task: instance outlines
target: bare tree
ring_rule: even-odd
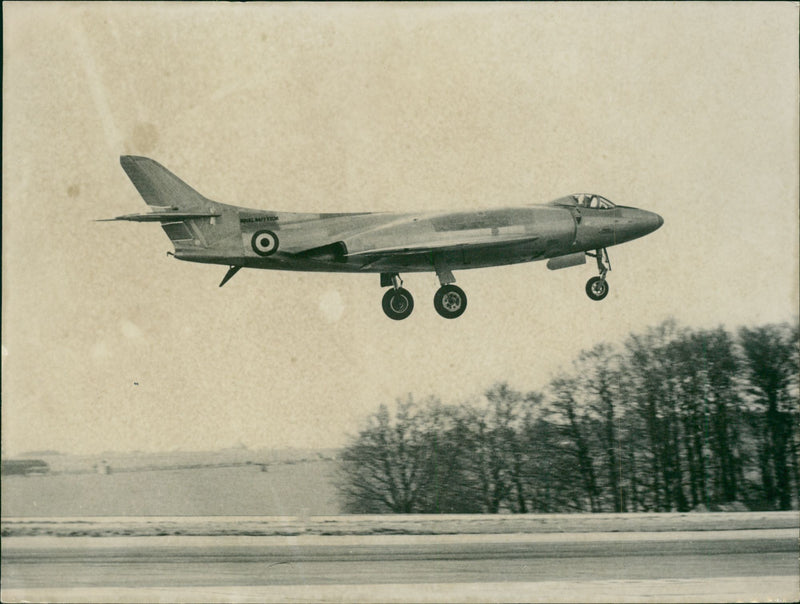
[[[674,366],[669,346],[681,335],[676,322],[669,320],[643,334],[633,334],[626,343],[627,357],[630,367],[628,378],[631,382],[636,412],[640,414],[646,427],[646,437],[645,446],[649,454],[651,469],[648,479],[653,508],[658,511],[668,511],[672,509],[687,511],[689,507],[684,491],[682,461],[680,446],[681,439],[679,381],[679,374]]]
[[[410,395],[406,401],[397,401],[394,417],[390,415],[388,408],[383,404],[367,421],[367,427],[363,429],[355,440],[342,454],[342,470],[339,480],[339,489],[342,496],[345,510],[352,513],[378,513],[382,512],[407,513],[415,511],[423,487],[426,450],[421,431],[419,411]]]
[[[613,347],[602,342],[591,349],[580,354],[575,364],[575,371],[578,389],[584,400],[584,405],[591,413],[591,419],[599,428],[597,436],[607,487],[613,503],[613,511],[618,513],[626,510],[626,499],[623,487],[621,460],[621,444],[619,422],[620,393],[622,389],[619,367],[619,355]]]
[[[463,406],[446,406],[436,399],[431,399],[421,415],[426,449],[424,472],[424,488],[418,506],[420,511],[426,513],[479,513],[483,511],[482,501],[478,494],[475,481],[469,470],[472,451],[465,446],[469,432]]]
[[[563,426],[563,433],[572,445],[570,450],[576,461],[584,491],[584,495],[589,504],[590,511],[595,512],[601,511],[600,491],[594,465],[594,456],[590,445],[591,423],[588,419],[586,407],[581,405],[578,398],[579,386],[579,378],[565,375],[555,378],[551,383],[551,388],[554,394],[553,407],[560,416],[559,424]]]
[[[797,351],[798,346],[797,329],[784,325],[769,325],[755,328],[740,328],[739,333],[751,394],[763,412],[763,439],[761,444],[760,467],[765,498],[770,506],[785,510],[791,509],[792,492],[789,458],[791,454],[796,455],[797,427],[797,382],[798,378]]]

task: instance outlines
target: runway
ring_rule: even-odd
[[[609,602],[614,601],[794,601],[798,599],[798,530],[784,528],[760,530],[526,534],[315,536],[139,537],[6,537],[2,542],[2,601],[246,601],[563,601]]]

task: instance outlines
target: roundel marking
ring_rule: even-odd
[[[251,243],[252,248],[255,253],[261,256],[268,256],[276,252],[278,248],[279,242],[277,235],[273,232],[269,230],[259,230],[252,236]]]

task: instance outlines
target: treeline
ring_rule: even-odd
[[[668,321],[641,334],[632,335],[620,346],[602,344],[580,354],[571,367],[540,391],[521,393],[502,383],[494,385],[480,400],[445,406],[433,397],[417,403],[410,396],[391,411],[382,404],[344,451],[338,485],[345,511],[353,513],[527,513],[673,511],[724,509],[743,505],[756,510],[796,510],[800,496],[798,414],[798,326],[782,324],[740,329],[734,333],[724,329],[692,330]]]

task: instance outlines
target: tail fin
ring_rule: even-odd
[[[176,251],[187,254],[198,253],[211,247],[217,248],[229,239],[241,245],[238,222],[237,208],[216,202],[203,196],[157,162],[146,157],[130,156],[120,156],[120,164],[143,199],[152,208],[150,213],[121,216],[112,220],[126,220],[140,222],[160,222],[163,229],[172,242]]]
[[[182,211],[204,211],[208,209],[208,204],[212,202],[193,189],[157,162],[146,157],[130,156],[120,156],[120,164],[144,200],[149,206],[160,207],[173,207]]]

